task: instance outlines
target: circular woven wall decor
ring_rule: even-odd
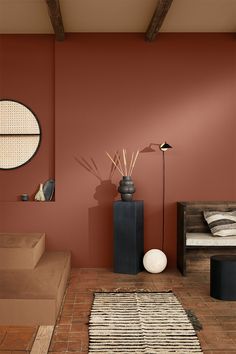
[[[23,104],[19,102],[11,100],[0,100],[0,169],[13,169],[21,166],[30,161],[37,151],[41,140],[41,131],[39,123],[34,113],[27,107]]]

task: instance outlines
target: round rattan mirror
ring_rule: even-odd
[[[22,166],[32,159],[39,147],[41,138],[41,131],[39,123],[34,113],[22,103],[12,100],[2,99],[4,100],[0,100],[0,169],[13,169]]]

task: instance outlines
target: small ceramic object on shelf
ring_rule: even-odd
[[[38,201],[45,201],[45,198],[43,190],[43,184],[41,183],[39,187],[39,189],[35,196],[35,200]]]
[[[43,186],[43,191],[45,198],[46,201],[50,201],[52,200],[55,188],[55,181],[52,179],[50,179],[46,181]]]
[[[22,194],[21,197],[21,201],[28,201],[29,199],[29,198],[28,194]]]

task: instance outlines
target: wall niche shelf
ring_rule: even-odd
[[[0,205],[5,205],[10,204],[8,205],[12,205],[16,204],[15,205],[23,204],[32,205],[30,206],[37,204],[44,204],[48,205],[49,204],[53,204],[51,205],[55,204],[56,201],[55,200],[49,201],[40,201],[42,202],[30,200],[31,201],[25,201],[18,200],[14,201],[0,201]]]

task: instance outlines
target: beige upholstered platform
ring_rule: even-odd
[[[51,325],[55,324],[65,290],[70,270],[70,252],[44,252],[45,244],[45,234],[36,233],[30,234],[6,234],[0,234],[0,325]]]
[[[217,247],[222,246],[236,246],[236,236],[228,236],[226,237],[214,236],[210,233],[186,233],[186,245],[189,246],[213,246]]]
[[[44,251],[45,247],[45,233],[0,233],[0,269],[33,269],[36,265],[41,257]]]
[[[70,269],[70,252],[54,252],[48,253],[46,252],[38,263],[37,268],[30,270],[0,270],[0,324],[28,325],[33,324],[47,325],[55,323],[56,319],[64,292]]]

